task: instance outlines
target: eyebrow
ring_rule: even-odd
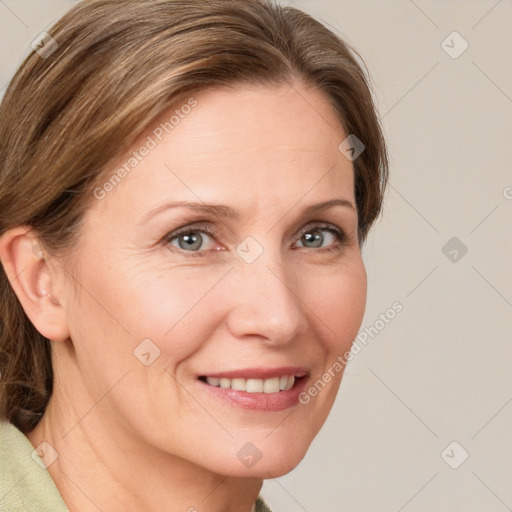
[[[143,218],[142,223],[146,222],[153,217],[166,210],[177,208],[186,208],[191,210],[221,218],[237,219],[241,218],[239,212],[226,205],[220,204],[210,204],[199,202],[178,201],[162,205],[152,210]],[[357,212],[356,208],[353,203],[345,199],[338,198],[308,206],[303,210],[305,214],[315,213],[321,211],[337,206],[343,206]]]

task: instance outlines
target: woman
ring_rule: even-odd
[[[1,376],[2,510],[140,511],[268,511],[259,493],[264,479],[285,475],[299,463],[330,412],[341,379],[343,363],[363,319],[366,297],[366,274],[360,250],[380,210],[387,177],[386,148],[365,75],[354,57],[354,51],[321,24],[299,10],[257,0],[115,0],[81,1],[45,35],[17,72],[5,94],[0,111],[0,140]]]

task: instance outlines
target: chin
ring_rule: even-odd
[[[236,477],[247,477],[267,479],[283,476],[293,470],[299,464],[306,454],[312,440],[312,436],[305,436],[303,432],[295,435],[293,431],[276,433],[275,432],[266,438],[262,435],[259,440],[236,442],[235,457],[227,456],[228,450],[220,448],[220,452],[216,454],[211,468],[220,473]]]
[[[254,469],[256,469],[259,477],[263,479],[275,478],[283,476],[295,469],[303,459],[307,452],[307,449],[296,454],[292,454],[288,453],[283,455],[280,459],[276,457],[272,457],[272,460],[268,460],[265,464],[261,460],[262,465],[259,469],[256,465]]]
[[[283,476],[295,469],[304,457],[307,452],[304,452],[299,455],[290,456],[289,453],[280,458],[276,457],[266,458],[262,458],[251,467],[245,467],[239,463],[233,464],[228,462],[223,470],[219,471],[217,466],[217,472],[234,477],[271,479]]]

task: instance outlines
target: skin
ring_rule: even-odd
[[[366,274],[357,237],[356,207],[338,206],[305,216],[304,207],[340,197],[355,205],[353,165],[337,148],[346,135],[324,94],[296,82],[293,86],[239,86],[234,89],[210,89],[194,95],[199,105],[102,200],[94,199],[85,217],[81,236],[70,254],[38,260],[33,251],[34,237],[20,226],[1,238],[0,257],[12,277],[24,266],[28,269],[12,283],[29,317],[40,332],[52,339],[56,385],[46,413],[29,438],[34,446],[49,441],[60,457],[47,468],[71,511],[169,511],[250,512],[264,479],[284,475],[299,463],[330,412],[340,383],[341,372],[307,404],[276,412],[247,410],[212,396],[197,375],[243,368],[293,366],[307,367],[311,385],[349,348],[360,327],[366,303]],[[182,208],[167,210],[146,221],[147,214],[157,206],[177,200],[229,205],[241,215],[238,219],[220,218]],[[165,242],[165,236],[183,226],[212,226],[216,235],[202,234],[200,253],[180,247],[178,238]],[[339,227],[347,236],[343,244],[322,228],[320,248],[301,237],[300,228],[311,226],[307,233],[316,233],[316,221]],[[236,246],[251,235],[264,250],[250,265],[235,252]],[[143,339],[151,339],[161,354],[147,367],[133,353]],[[250,441],[263,456],[253,467],[245,467],[236,453]],[[133,145],[136,150],[151,133],[152,127]],[[111,164],[111,172],[126,162],[126,156]]]

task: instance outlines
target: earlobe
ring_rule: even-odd
[[[58,295],[61,288],[57,282],[61,277],[56,271],[55,265],[50,265],[50,259],[41,248],[36,236],[29,226],[19,226],[4,233],[0,239],[0,259],[8,279],[26,314],[37,330],[44,336],[52,340],[61,341],[67,339],[69,335],[64,301]]]

